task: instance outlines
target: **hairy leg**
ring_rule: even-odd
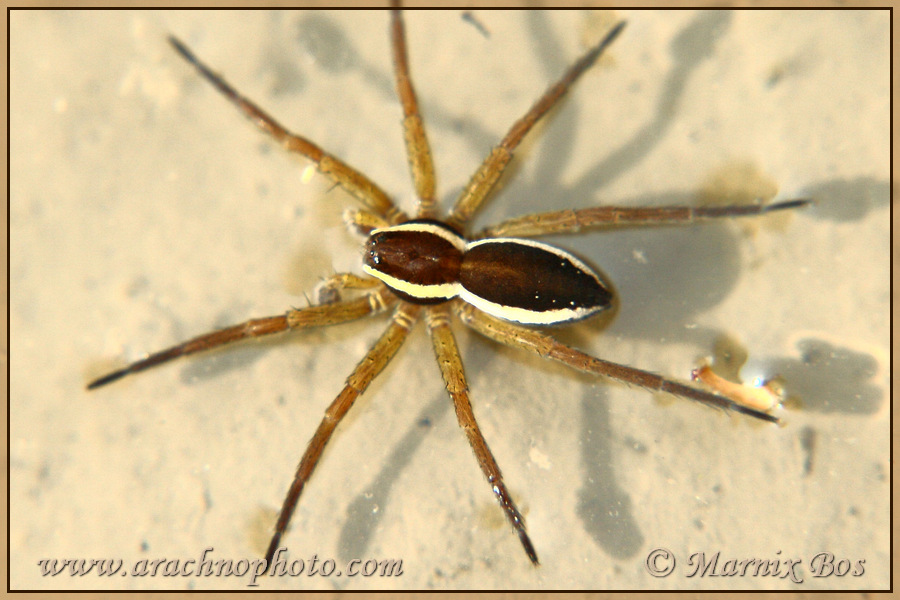
[[[668,206],[636,208],[632,207],[604,206],[572,210],[565,210],[531,214],[507,220],[483,230],[474,238],[503,237],[529,237],[550,234],[579,232],[582,228],[602,226],[684,224],[713,219],[760,215],[782,210],[800,208],[812,202],[804,198],[765,205],[755,204],[720,206]]]
[[[291,330],[332,325],[358,319],[384,310],[397,300],[385,287],[352,300],[290,310],[286,314],[249,320],[234,326],[202,335],[151,355],[91,381],[87,386],[88,390],[96,389],[126,376],[163,364],[177,358],[212,349],[243,340],[265,336]]]
[[[406,216],[377,185],[360,172],[324,150],[306,138],[290,132],[254,103],[240,94],[220,76],[207,67],[187,46],[171,35],[168,40],[178,53],[188,62],[208,81],[246,116],[255,126],[278,142],[288,151],[304,156],[315,163],[319,171],[344,188],[366,207],[393,223],[407,220]]]
[[[647,371],[597,358],[570,347],[543,333],[495,318],[465,303],[458,303],[457,312],[464,323],[485,336],[506,345],[532,351],[543,357],[558,361],[576,370],[603,376],[629,384],[636,385],[653,392],[664,392],[700,402],[717,408],[736,411],[765,421],[778,423],[777,417],[743,404],[740,398],[732,398],[712,393]]]
[[[456,342],[448,323],[449,311],[446,303],[427,309],[427,324],[439,366],[449,394],[453,402],[460,427],[464,430],[481,469],[491,486],[494,494],[516,532],[524,548],[527,555],[534,565],[539,564],[536,552],[526,530],[524,519],[516,506],[503,481],[501,472],[486,442],[476,421],[469,398],[468,390],[463,367]]]
[[[463,229],[466,224],[478,210],[504,171],[520,142],[531,129],[567,92],[575,82],[597,59],[619,34],[624,27],[625,22],[620,22],[607,34],[603,40],[580,58],[563,76],[558,82],[549,88],[524,116],[515,123],[503,139],[492,151],[473,176],[452,210],[448,220],[450,225]]]
[[[306,483],[313,472],[325,447],[337,426],[356,400],[394,356],[405,340],[420,311],[420,307],[402,302],[395,312],[391,323],[379,339],[357,366],[348,378],[345,386],[325,412],[325,415],[309,443],[297,468],[296,474],[287,494],[280,512],[273,535],[265,556],[268,565],[271,566],[273,556],[277,551]]]

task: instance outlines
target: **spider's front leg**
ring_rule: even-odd
[[[391,36],[396,88],[404,113],[403,125],[405,142],[410,165],[411,173],[419,202],[417,218],[432,218],[436,217],[435,178],[435,170],[429,145],[410,74],[403,19],[399,6],[399,0],[394,0],[391,18]]]
[[[392,223],[402,222],[409,218],[390,199],[380,187],[359,171],[302,136],[292,133],[252,101],[242,95],[219,75],[214,72],[204,63],[182,42],[173,36],[169,36],[168,40],[175,50],[236,107],[259,129],[279,143],[288,151],[305,157],[315,163],[319,171],[352,194],[360,203]]]
[[[539,563],[536,552],[526,530],[524,519],[516,506],[503,481],[501,472],[486,442],[476,421],[470,401],[463,367],[456,342],[448,323],[449,311],[446,303],[428,308],[427,317],[428,330],[447,390],[453,402],[459,424],[464,430],[480,466],[504,512],[517,533],[527,555],[536,567]]]
[[[543,357],[555,360],[577,370],[607,377],[629,384],[636,385],[653,392],[664,392],[700,402],[721,409],[732,410],[769,422],[778,423],[778,418],[768,413],[743,404],[740,397],[733,398],[708,392],[697,388],[644,370],[599,359],[563,344],[547,334],[495,318],[467,304],[459,303],[457,309],[460,319],[471,328],[489,338],[506,345],[530,350]]]
[[[139,372],[162,364],[180,357],[216,348],[242,340],[270,335],[290,330],[324,326],[346,322],[384,311],[396,302],[396,297],[382,286],[379,290],[372,290],[353,300],[318,305],[300,309],[292,309],[285,314],[249,320],[234,326],[202,335],[149,356],[91,381],[87,386],[88,391],[115,381],[127,375]]]

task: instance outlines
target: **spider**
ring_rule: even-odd
[[[329,407],[302,456],[280,512],[265,558],[270,566],[303,491],[336,427],[357,399],[397,353],[418,319],[424,318],[438,364],[458,420],[493,493],[517,535],[530,562],[540,563],[521,516],[474,416],[461,357],[449,323],[453,313],[465,325],[493,341],[534,352],[577,370],[734,411],[768,422],[778,423],[766,406],[748,402],[743,394],[709,376],[699,377],[712,391],[586,354],[560,342],[537,326],[568,324],[597,314],[611,307],[614,293],[605,278],[569,252],[528,238],[548,234],[573,233],[591,226],[681,224],[707,219],[755,215],[805,206],[808,200],[791,200],[767,205],[757,204],[708,207],[674,206],[639,208],[610,206],[537,213],[514,218],[466,236],[468,224],[494,188],[524,137],[621,33],[626,23],[620,22],[566,71],[511,128],[478,168],[445,219],[438,216],[432,158],[409,69],[403,19],[396,3],[391,13],[390,31],[396,87],[403,113],[404,138],[418,203],[413,217],[398,208],[382,189],[360,172],[307,139],[289,131],[204,64],[183,42],[169,36],[171,46],[260,130],[289,150],[312,161],[321,173],[350,193],[364,208],[345,214],[348,224],[366,238],[363,267],[366,276],[347,273],[330,276],[320,289],[318,303],[280,315],[258,318],[200,336],[154,354],[89,382],[90,390],[174,359],[244,340],[295,330],[339,324],[393,310],[388,327],[347,378],[345,385]]]

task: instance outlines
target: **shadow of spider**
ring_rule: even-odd
[[[458,419],[495,496],[517,534],[531,563],[540,564],[523,519],[506,487],[499,468],[477,424],[469,398],[464,369],[449,321],[453,313],[467,326],[498,343],[529,350],[583,372],[603,376],[652,391],[668,393],[773,423],[778,420],[768,412],[777,402],[750,390],[709,377],[703,379],[712,392],[639,369],[596,358],[562,343],[533,326],[566,324],[596,315],[612,306],[614,292],[603,277],[569,252],[527,238],[548,234],[569,233],[596,226],[690,223],[700,220],[756,215],[805,206],[808,200],[793,200],[767,205],[628,207],[608,206],[528,214],[467,235],[467,227],[498,181],[523,138],[620,34],[626,24],[622,21],[568,69],[513,126],[476,171],[447,216],[440,220],[436,208],[434,167],[408,65],[404,26],[398,7],[391,14],[391,34],[396,88],[404,113],[403,128],[409,162],[418,200],[414,217],[405,214],[372,180],[304,137],[291,133],[213,72],[176,38],[168,38],[175,50],[261,130],[290,151],[313,161],[320,172],[352,194],[364,208],[347,214],[348,223],[367,238],[363,269],[368,277],[342,273],[329,278],[319,291],[319,304],[280,315],[255,319],[198,337],[152,355],[88,383],[89,390],[180,357],[239,341],[293,330],[339,324],[393,310],[389,326],[348,377],[346,384],[327,410],[304,453],[282,507],[265,558],[270,566],[303,490],[333,432],[354,403],[399,350],[415,322],[423,315],[440,369]]]

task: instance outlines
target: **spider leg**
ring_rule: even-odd
[[[806,199],[796,199],[766,205],[760,204],[751,204],[720,206],[668,206],[635,208],[631,207],[607,206],[570,210],[535,213],[503,221],[480,232],[474,239],[492,237],[528,237],[559,233],[574,233],[585,227],[598,226],[684,224],[711,219],[761,215],[781,210],[800,208],[812,203]]]
[[[353,300],[289,310],[286,314],[249,320],[237,325],[202,335],[167,349],[152,354],[125,367],[91,381],[87,386],[88,390],[95,389],[124,377],[159,365],[176,358],[215,348],[245,339],[259,337],[291,330],[338,324],[361,318],[371,314],[381,312],[395,302],[396,297],[385,288],[370,292]]]
[[[373,229],[388,227],[390,224],[379,216],[365,210],[346,209],[342,215],[345,224],[351,232],[354,232],[367,237]]]
[[[574,83],[597,59],[625,27],[625,21],[619,23],[605,36],[603,40],[580,58],[563,76],[557,83],[550,87],[522,118],[515,123],[500,143],[491,152],[473,176],[448,217],[448,221],[451,225],[462,228],[479,208],[502,174],[522,139],[541,118],[563,97]]]
[[[527,555],[535,566],[539,564],[536,552],[526,531],[524,519],[516,506],[503,481],[500,469],[493,456],[476,421],[470,401],[463,366],[454,336],[449,326],[449,312],[446,304],[429,307],[427,314],[427,323],[436,356],[446,387],[454,405],[459,425],[464,430],[482,471],[492,487],[493,492],[517,534]]]
[[[276,524],[275,531],[266,552],[265,559],[270,566],[306,483],[314,470],[322,453],[334,430],[359,396],[364,392],[372,381],[383,369],[398,351],[419,315],[420,307],[404,302],[396,309],[391,323],[379,339],[357,366],[348,378],[345,386],[325,412],[324,416],[308,445],[297,468],[295,476],[284,501]]]
[[[384,285],[381,281],[372,277],[363,277],[350,273],[339,273],[331,276],[321,282],[316,288],[316,298],[319,305],[332,304],[341,300],[341,290],[370,290]]]
[[[397,92],[403,108],[404,118],[403,124],[406,147],[412,176],[419,202],[417,214],[418,218],[433,218],[436,214],[435,183],[435,170],[430,149],[410,75],[403,19],[399,9],[399,0],[394,0],[392,4],[391,23],[391,33],[394,67]]]
[[[506,345],[526,349],[580,371],[603,376],[656,392],[664,392],[700,402],[716,408],[732,410],[769,422],[778,423],[777,417],[740,403],[740,398],[733,398],[708,392],[640,369],[599,359],[570,347],[543,333],[492,317],[465,303],[459,303],[457,309],[459,316],[464,323],[482,335]]]
[[[259,129],[280,143],[287,151],[302,155],[315,163],[319,171],[344,188],[366,207],[376,212],[392,223],[400,222],[407,219],[406,215],[390,200],[385,192],[363,174],[321,148],[304,137],[291,133],[254,103],[240,94],[220,76],[203,63],[186,45],[172,35],[167,38],[175,50],[236,107]]]

